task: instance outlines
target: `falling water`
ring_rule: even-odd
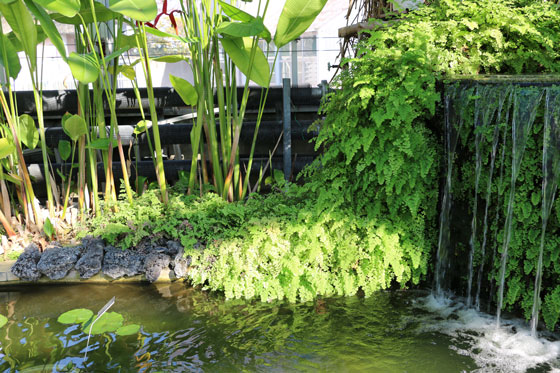
[[[511,85],[500,87],[497,97],[498,97],[498,101],[496,125],[494,127],[490,165],[488,180],[486,191],[483,227],[483,236],[481,248],[481,260],[478,272],[477,283],[477,287],[475,301],[475,306],[477,310],[480,310],[480,295],[484,268],[488,231],[488,214],[489,210],[493,176],[500,135],[500,126],[502,115],[503,106],[507,98],[509,103],[506,106],[506,123],[509,116],[509,105],[511,102]],[[500,176],[500,182],[503,177],[503,159],[505,156],[505,145],[508,138],[504,132],[504,145],[502,151],[502,158]],[[497,214],[499,214],[499,202],[498,205]]]
[[[478,195],[482,164],[482,160],[481,143],[483,138],[482,129],[490,125],[497,107],[496,100],[500,96],[496,94],[496,87],[485,85],[477,88],[477,96],[480,98],[476,101],[475,108],[474,124],[475,128],[475,189],[474,193],[473,210],[471,225],[471,236],[469,242],[470,249],[468,267],[467,306],[471,307],[472,303],[473,262],[474,256],[476,249],[477,218],[478,212]]]
[[[504,294],[505,276],[509,244],[511,239],[514,201],[515,193],[515,186],[524,152],[527,139],[535,119],[537,108],[543,94],[542,89],[518,88],[514,95],[512,127],[512,162],[511,181],[506,220],[504,227],[504,239],[502,249],[502,255],[499,275],[500,279],[498,294],[497,321],[497,326],[499,326]]]
[[[442,296],[443,292],[446,273],[449,263],[450,225],[451,199],[452,175],[453,162],[459,133],[464,122],[462,113],[457,111],[464,110],[471,94],[474,89],[463,89],[457,86],[450,86],[446,88],[445,99],[445,123],[446,127],[445,136],[445,142],[447,158],[446,180],[444,190],[440,216],[440,226],[438,244],[435,280],[435,288],[437,296]]]
[[[536,338],[540,305],[540,294],[542,278],[543,256],[546,228],[554,200],[560,174],[560,127],[558,122],[560,111],[560,90],[547,90],[543,141],[543,163],[542,168],[543,172],[542,193],[542,223],[540,247],[535,283],[532,312],[531,327],[531,333]]]

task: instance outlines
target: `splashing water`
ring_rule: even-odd
[[[560,371],[560,342],[531,336],[531,332],[522,320],[503,320],[502,328],[496,328],[496,318],[469,307],[459,299],[440,297],[431,295],[416,300],[414,306],[428,313],[418,316],[421,326],[419,331],[429,333],[439,333],[450,336],[453,342],[450,348],[459,354],[471,357],[478,366],[477,372],[523,372],[533,368],[538,368],[542,371]]]

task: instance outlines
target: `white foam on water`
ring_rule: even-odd
[[[449,298],[438,298],[431,295],[415,301],[415,307],[429,312],[418,316],[421,320],[419,332],[436,332],[450,336],[455,344],[449,347],[458,353],[472,358],[479,367],[478,372],[524,372],[530,368],[541,367],[546,371],[560,373],[560,341],[553,341],[543,338],[532,338],[529,328],[522,320],[503,320],[502,325],[497,329],[495,317],[467,307],[460,301]]]

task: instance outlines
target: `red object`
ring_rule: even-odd
[[[174,28],[176,34],[178,35],[178,26],[174,16],[174,13],[181,13],[181,11],[179,10],[173,10],[170,12],[167,11],[167,0],[163,0],[162,12],[159,13],[156,17],[153,22],[146,22],[145,24],[150,27],[157,29],[157,24],[161,16],[164,15],[168,16],[172,25]]]

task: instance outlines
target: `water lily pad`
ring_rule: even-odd
[[[8,321],[8,320],[5,316],[1,315],[0,316],[0,328],[4,326]]]
[[[81,309],[74,309],[66,312],[59,316],[57,320],[59,323],[66,324],[75,324],[82,323],[88,320],[93,316],[93,312],[88,309],[79,308]]]
[[[91,329],[91,334],[102,334],[108,332],[114,332],[118,329],[123,325],[123,317],[121,314],[114,312],[106,312],[94,323]],[[86,334],[90,332],[90,322],[82,324],[82,329]]]
[[[123,326],[118,329],[117,328],[116,334],[120,336],[126,336],[130,335],[137,334],[140,329],[140,326],[136,324],[132,324],[124,326]]]

